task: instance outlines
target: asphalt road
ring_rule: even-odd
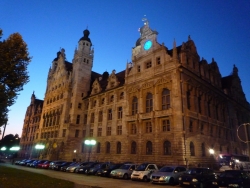
[[[87,176],[82,174],[70,173],[63,172],[51,170],[41,169],[34,168],[21,166],[17,165],[13,165],[8,162],[6,163],[0,163],[0,165],[8,166],[8,167],[20,169],[25,170],[36,173],[38,173],[46,175],[50,177],[67,180],[75,183],[75,188],[118,188],[116,187],[123,188],[145,188],[143,187],[152,188],[162,188],[163,186],[162,185],[158,185],[152,184],[149,182],[144,182],[127,180],[123,180],[110,178],[94,176]],[[175,188],[181,187],[178,185],[172,186],[168,185],[164,185],[164,187],[165,188]]]

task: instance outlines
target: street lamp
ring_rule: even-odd
[[[36,150],[39,150],[39,157],[40,159],[40,155],[41,149],[42,151],[45,147],[45,145],[41,144],[36,144],[35,147]]]
[[[214,149],[209,149],[210,156],[211,155],[215,154],[214,153]]]
[[[77,150],[74,150],[74,157],[73,162],[76,162],[76,154]]]
[[[88,162],[89,162],[91,150],[93,145],[94,146],[96,143],[96,141],[94,140],[85,140],[84,144],[85,142],[85,145],[89,146],[88,160]]]

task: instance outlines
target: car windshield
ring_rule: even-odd
[[[163,167],[158,171],[161,172],[173,172],[174,170],[174,168],[170,167]]]
[[[201,174],[202,173],[202,169],[190,169],[185,172],[187,174]]]
[[[122,165],[119,169],[123,169],[128,170],[130,167],[130,165],[127,165],[126,164]]]
[[[143,164],[139,165],[136,169],[136,171],[144,171],[147,167],[149,165],[145,164]]]

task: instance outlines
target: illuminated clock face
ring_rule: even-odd
[[[149,40],[144,43],[144,48],[145,50],[149,50],[152,46],[152,41]]]

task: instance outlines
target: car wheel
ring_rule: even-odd
[[[174,185],[175,181],[174,183],[174,178],[172,176],[169,181],[170,186],[171,185]]]
[[[128,178],[128,174],[124,174],[123,179],[127,180]]]
[[[143,179],[144,182],[147,182],[148,180],[147,176],[144,176]]]

